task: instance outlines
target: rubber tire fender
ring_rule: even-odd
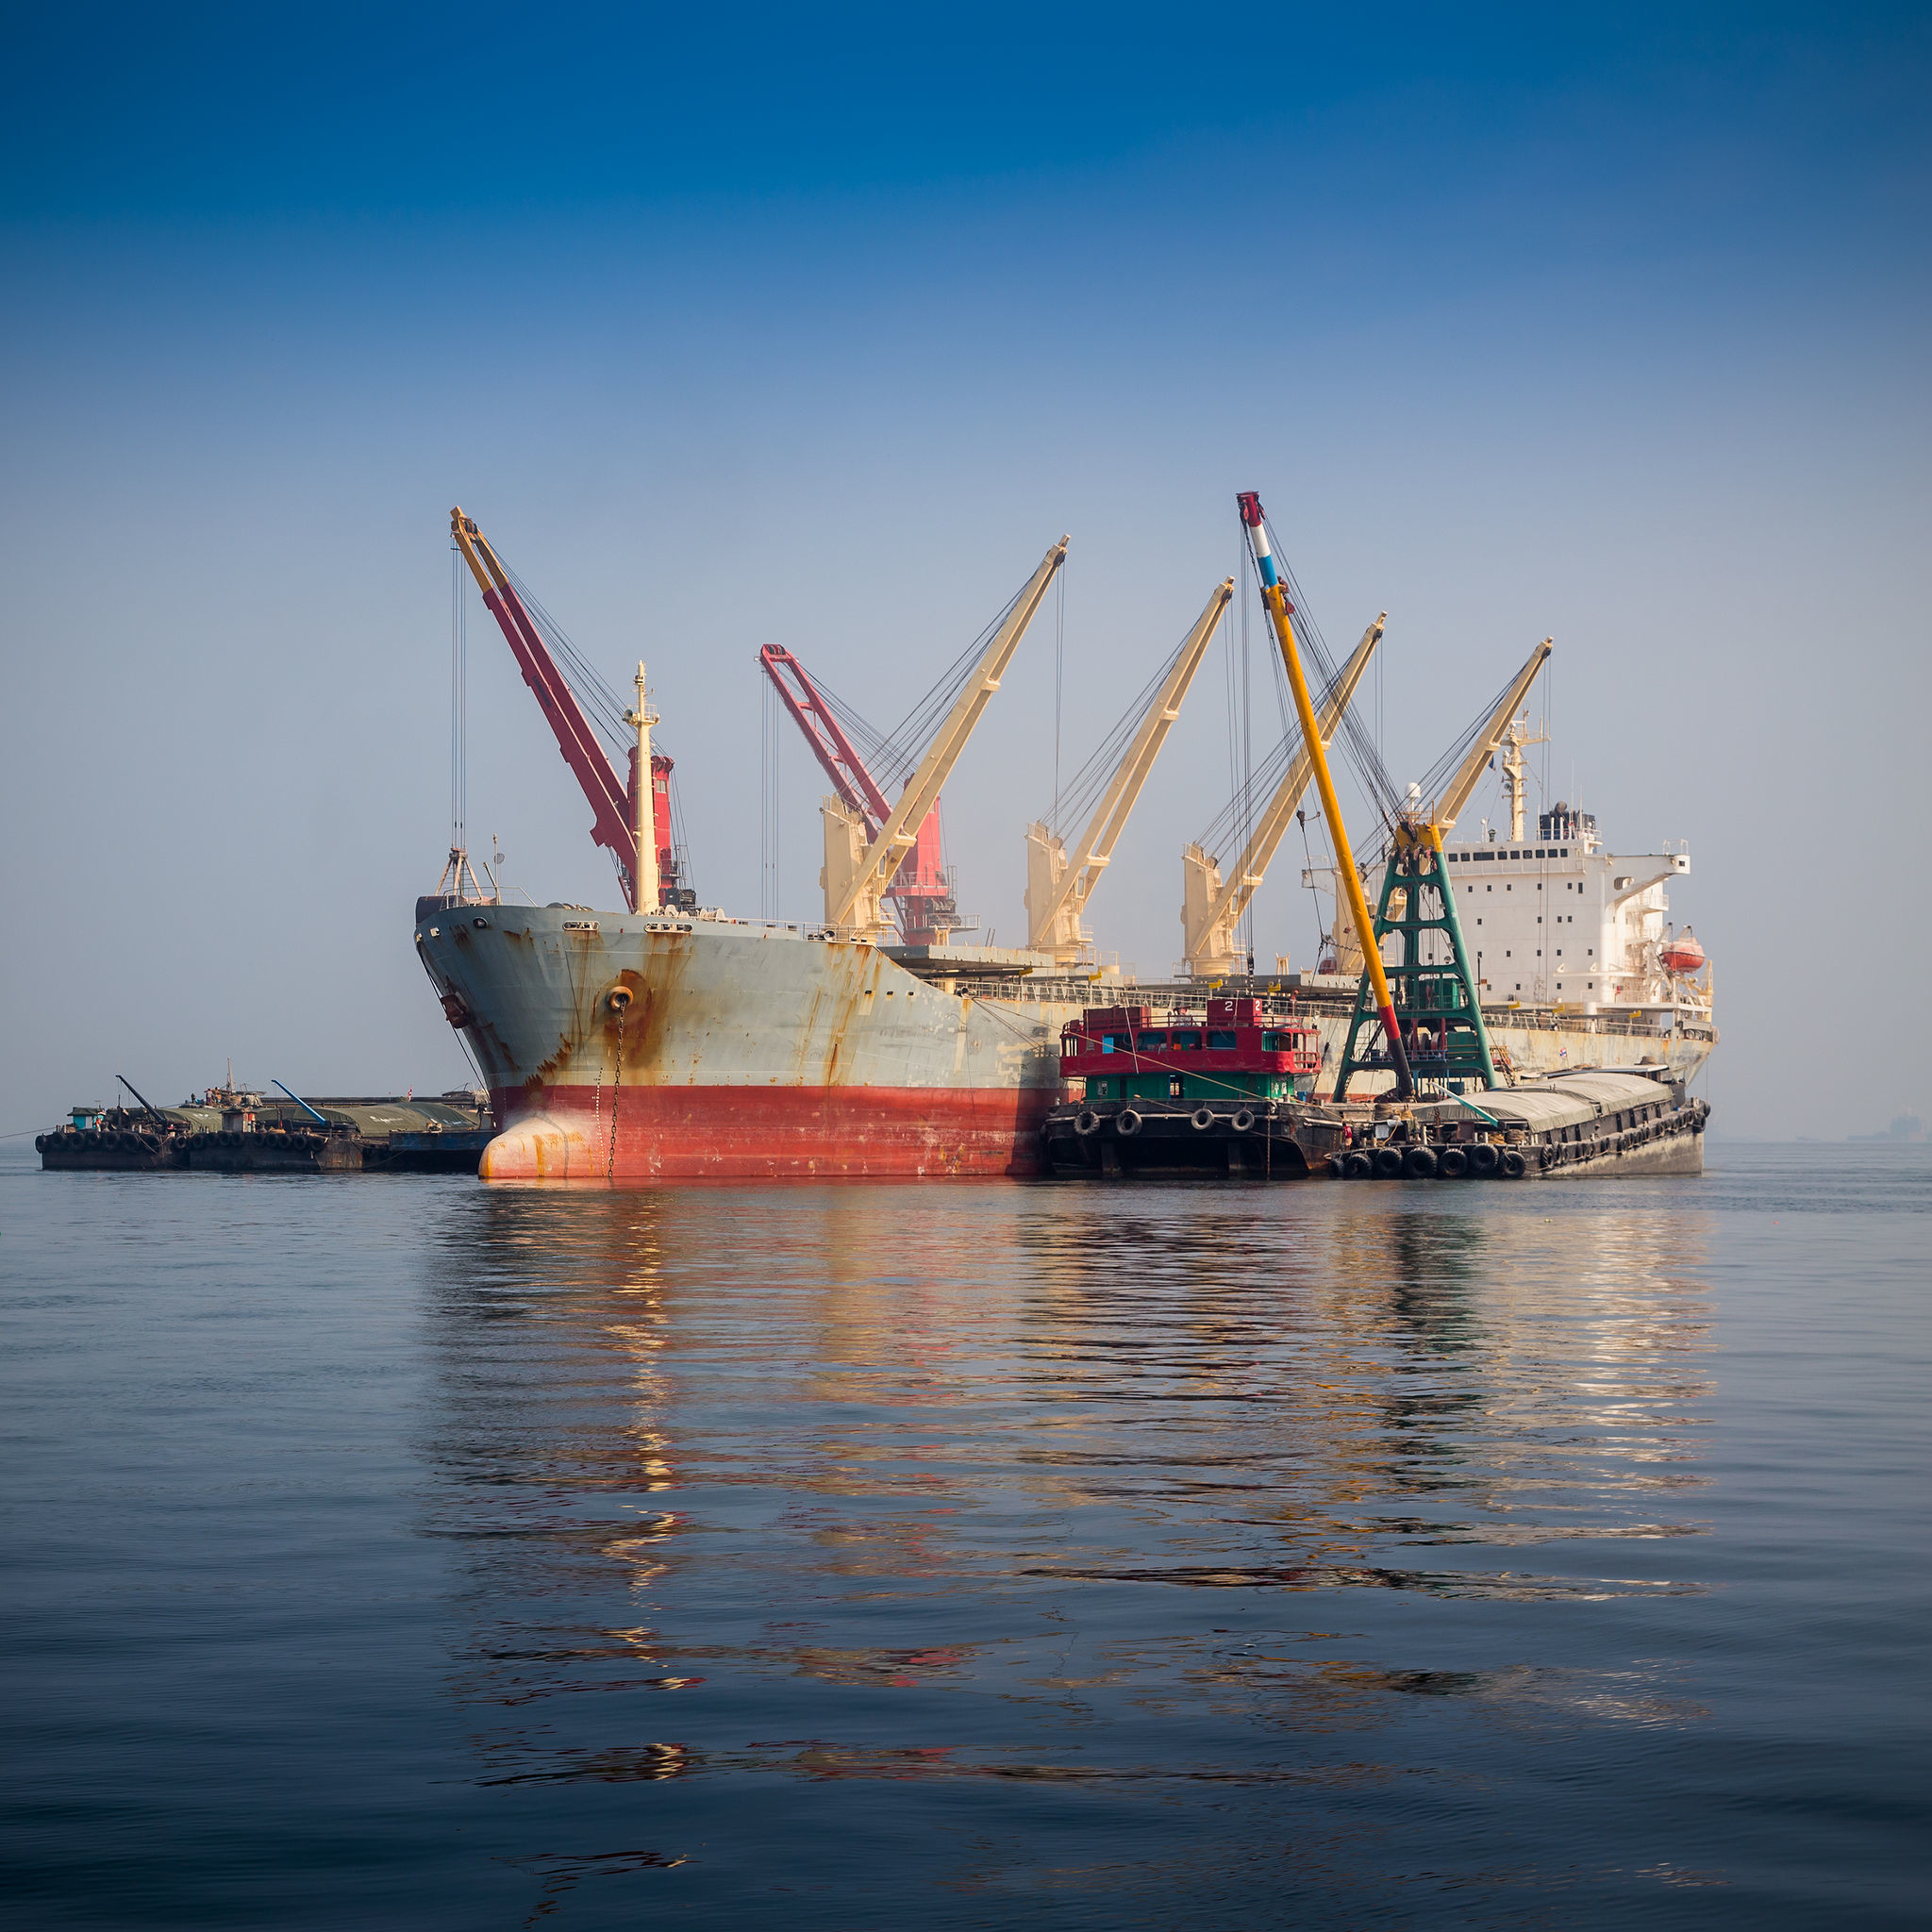
[[[1101,1116],[1090,1108],[1080,1112],[1074,1121],[1074,1129],[1076,1135],[1083,1137],[1089,1137],[1097,1132],[1101,1124]]]
[[[1115,1118],[1115,1130],[1121,1137],[1131,1138],[1140,1132],[1143,1124],[1143,1118],[1138,1110],[1129,1108],[1122,1110]]]
[[[1325,1164],[1325,1171],[1331,1178],[1343,1179],[1348,1177],[1348,1156],[1338,1154],[1331,1157]]]
[[[1500,1158],[1499,1151],[1491,1141],[1476,1141],[1468,1150],[1468,1161],[1470,1172],[1479,1177],[1489,1177],[1495,1173]]]
[[[1438,1173],[1439,1165],[1437,1157],[1433,1150],[1424,1145],[1416,1145],[1409,1148],[1404,1156],[1403,1170],[1405,1177],[1412,1179],[1435,1178]]]
[[[1233,1114],[1229,1124],[1233,1131],[1240,1134],[1244,1134],[1252,1130],[1256,1123],[1256,1115],[1251,1109],[1244,1108]]]
[[[1527,1169],[1527,1162],[1520,1150],[1510,1148],[1504,1151],[1500,1158],[1500,1170],[1503,1177],[1513,1179],[1524,1177]]]
[[[1210,1130],[1215,1124],[1216,1117],[1209,1108],[1204,1106],[1196,1109],[1191,1117],[1191,1125],[1197,1131],[1205,1132]]]
[[[1446,1146],[1439,1153],[1437,1166],[1439,1174],[1445,1178],[1459,1178],[1467,1174],[1469,1165],[1467,1153],[1459,1146]]]
[[[1346,1176],[1351,1179],[1361,1179],[1369,1177],[1374,1170],[1374,1163],[1368,1155],[1358,1150],[1345,1156],[1344,1166]]]
[[[1400,1149],[1385,1145],[1377,1150],[1373,1160],[1374,1170],[1377,1178],[1391,1179],[1400,1177],[1404,1171],[1404,1154]]]

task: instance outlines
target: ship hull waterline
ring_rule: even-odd
[[[1058,1076],[1058,1015],[1014,1013],[919,981],[875,947],[758,923],[425,902],[418,907],[418,951],[488,1083],[501,1128],[478,1166],[486,1181],[596,1184],[690,1179],[1025,1176],[1043,1172],[1041,1122],[1068,1090]]]
[[[478,1172],[487,1182],[587,1186],[691,1180],[1025,1177],[1049,1172],[1041,1129],[1050,1108],[1075,1092],[1058,1074],[1059,1028],[1081,1011],[1081,999],[954,991],[913,975],[878,947],[763,922],[427,900],[417,903],[418,954],[489,1087],[501,1130],[485,1150]],[[1526,1034],[1523,1059],[1582,1052],[1607,1065],[1659,1049],[1676,1064],[1688,1043],[1564,1035],[1569,1045]]]

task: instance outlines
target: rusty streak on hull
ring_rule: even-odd
[[[804,1176],[983,1176],[1041,1171],[1040,1122],[1066,1091],[1058,1073],[1058,1012],[961,996],[918,979],[874,947],[758,923],[422,900],[418,906],[418,953],[491,1088],[502,1131],[485,1153],[479,1172],[492,1181],[625,1182],[658,1178]]]

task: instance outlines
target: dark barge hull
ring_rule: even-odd
[[[124,1130],[60,1129],[36,1137],[35,1144],[46,1171],[83,1171],[148,1172],[187,1167],[187,1135],[140,1134]]]
[[[1323,1133],[1307,1110],[1283,1102],[1255,1101],[1245,1105],[1141,1100],[1069,1103],[1050,1109],[1041,1130],[1047,1166],[1055,1173],[1081,1174],[1216,1174],[1287,1179],[1304,1178],[1326,1161],[1331,1147],[1339,1144],[1339,1128]]]
[[[351,1131],[254,1130],[142,1136],[127,1132],[61,1129],[37,1137],[36,1147],[47,1171],[150,1172],[167,1170],[229,1174],[443,1173],[475,1174],[493,1130],[393,1134],[386,1139],[366,1138]]]
[[[1500,1115],[1512,1102],[1557,1090],[1566,1103],[1587,1094],[1595,1113],[1542,1126],[1498,1118],[1481,1122],[1456,1101],[1424,1102],[1395,1121],[1368,1108],[1333,1108],[1287,1102],[1212,1108],[1144,1101],[1072,1103],[1052,1109],[1041,1130],[1047,1163],[1055,1174],[1080,1175],[1223,1174],[1263,1178],[1447,1179],[1693,1176],[1701,1174],[1707,1103],[1685,1097],[1679,1086],[1622,1075],[1591,1075],[1481,1096]],[[1615,1108],[1591,1091],[1607,1078],[1630,1081],[1637,1106]]]

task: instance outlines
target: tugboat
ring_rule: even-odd
[[[1265,1010],[1287,1003],[1254,997],[1208,998],[1203,1013],[1173,1008],[1157,1019],[1154,1008],[1145,1005],[1090,1008],[1061,1030],[1061,1078],[1084,1081],[1084,1099],[1051,1108],[1042,1126],[1049,1164],[1057,1170],[1118,1173],[1206,1171],[1291,1176],[1308,1172],[1308,1160],[1294,1132],[1294,1103],[1309,1099],[1320,1066],[1319,1029],[1292,1013]]]

